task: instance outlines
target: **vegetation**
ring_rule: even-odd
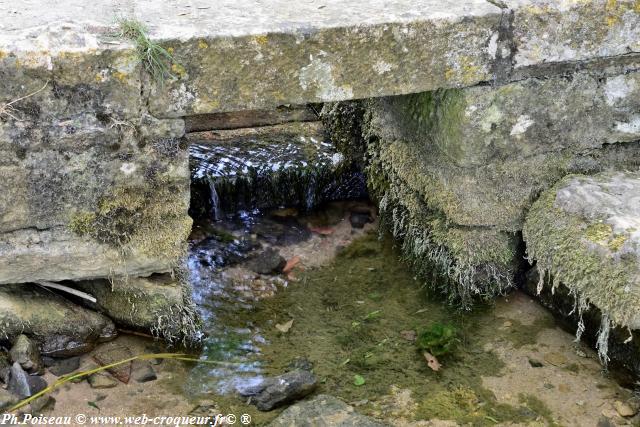
[[[420,333],[416,341],[416,344],[420,350],[425,350],[437,357],[449,354],[454,351],[458,341],[456,328],[451,325],[435,322],[428,328]]]
[[[118,23],[120,32],[117,36],[133,41],[136,45],[138,57],[145,68],[155,81],[161,84],[168,78],[175,77],[171,72],[171,65],[174,61],[173,56],[164,48],[150,39],[148,35],[148,30],[141,22],[130,19],[120,19]]]

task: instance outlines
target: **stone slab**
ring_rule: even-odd
[[[531,261],[536,260],[541,275],[548,274],[554,279],[554,286],[560,283],[564,284],[578,300],[579,307],[591,302],[603,313],[605,328],[609,327],[608,322],[633,329],[640,329],[640,175],[636,172],[610,172],[591,176],[568,176],[542,195],[534,204],[527,216],[523,234]]]

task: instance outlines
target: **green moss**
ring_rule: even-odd
[[[553,328],[555,326],[555,322],[552,316],[549,314],[541,318],[536,319],[532,324],[528,325],[523,324],[515,320],[511,320],[511,326],[500,330],[499,335],[511,343],[516,348],[520,348],[526,345],[535,345],[537,342],[539,333],[547,329]]]
[[[591,242],[602,243],[606,246],[612,244],[614,248],[618,246],[622,239],[616,236],[613,243],[607,243],[612,235],[610,225],[600,223],[589,225],[581,218],[568,214],[554,206],[557,191],[570,180],[581,178],[574,176],[569,176],[544,193],[532,206],[523,230],[523,235],[526,242],[529,259],[536,260],[543,278],[550,273],[555,285],[562,283],[579,299],[579,304],[584,306],[584,300],[594,304],[615,323],[622,326],[628,325],[631,320],[639,315],[640,299],[625,290],[637,268],[634,261],[622,258],[614,262],[610,257],[605,257],[590,248]]]
[[[456,329],[454,326],[436,322],[432,324],[427,328],[419,333],[416,342],[417,347],[421,350],[425,350],[437,357],[447,355],[454,352],[459,340],[457,336],[458,334]]]
[[[618,235],[614,235],[614,237],[608,242],[608,246],[611,251],[615,252],[619,251],[627,240],[628,239],[626,235],[620,234]]]
[[[181,190],[169,184],[161,185],[135,186],[126,186],[115,188],[101,198],[94,212],[79,212],[70,219],[69,228],[76,234],[90,237],[102,243],[110,245],[124,253],[133,252],[176,262],[185,254],[185,243],[191,228],[191,220],[186,213],[187,206],[179,196]]]

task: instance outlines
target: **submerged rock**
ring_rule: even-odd
[[[334,397],[326,395],[318,395],[312,399],[298,403],[288,408],[270,424],[270,427],[290,427],[303,426],[326,427],[385,427],[389,424],[383,423],[355,412],[353,407]]]
[[[553,288],[563,283],[573,298],[575,309],[580,317],[592,304],[602,313],[600,329],[596,344],[602,361],[606,363],[611,328],[616,325],[633,330],[640,329],[640,173],[599,173],[591,177],[571,175],[546,192],[535,202],[528,215],[523,232],[530,261],[536,261],[540,275],[537,288],[538,293],[544,288],[546,276],[551,276]],[[578,336],[585,328],[581,321],[578,327]]]
[[[100,372],[88,376],[87,380],[92,389],[102,389],[113,388],[117,386],[118,382],[108,374]]]
[[[154,369],[149,361],[135,361],[133,364],[132,371],[131,375],[134,380],[139,383],[144,383],[157,380],[157,375]]]
[[[168,274],[140,278],[116,279],[111,281],[105,280],[82,281],[73,285],[77,288],[94,296],[97,301],[95,308],[104,313],[117,323],[131,329],[151,331],[154,335],[162,338],[170,342],[180,342],[189,343],[196,340],[198,319],[197,311],[191,299],[191,290],[188,284]]]
[[[44,367],[39,350],[36,344],[23,334],[22,334],[17,337],[13,346],[10,351],[11,360],[20,364],[23,369],[32,373],[41,373]]]
[[[115,338],[117,334],[115,327],[112,321],[103,315],[76,305],[61,297],[51,292],[30,284],[0,285],[0,337],[11,340],[24,333],[38,343],[42,355],[62,357],[81,354],[89,351],[94,348],[97,343],[102,342]]]
[[[258,384],[252,386],[238,391],[241,396],[250,397],[250,403],[254,404],[260,411],[269,411],[284,404],[301,398],[311,393],[316,387],[316,378],[311,372],[303,370],[294,370],[276,377],[272,377],[261,380]]]
[[[280,273],[286,264],[285,258],[281,256],[278,250],[274,248],[268,248],[253,257],[246,263],[246,267],[250,270],[259,274],[267,274]]]
[[[49,371],[54,375],[59,377],[60,376],[66,375],[75,371],[80,368],[80,358],[76,356],[77,357],[73,357],[54,361],[51,367],[49,367]]]

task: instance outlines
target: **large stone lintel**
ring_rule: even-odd
[[[59,80],[73,74],[59,65],[60,59],[70,56],[93,58],[108,52],[135,58],[133,45],[114,36],[117,17],[136,19],[148,26],[150,36],[172,50],[175,60],[172,68],[176,78],[159,85],[151,82],[145,92],[151,112],[158,117],[172,117],[196,114],[267,108],[281,104],[333,101],[413,93],[447,87],[459,87],[509,77],[515,71],[553,64],[573,63],[640,52],[640,6],[637,0],[509,0],[505,2],[478,0],[465,1],[405,0],[391,2],[376,0],[363,3],[353,0],[328,0],[321,3],[275,0],[265,3],[254,0],[224,0],[214,6],[183,1],[165,2],[138,0],[123,5],[114,0],[101,0],[88,4],[74,0],[65,0],[52,7],[40,0],[33,0],[7,14],[0,4],[0,58],[17,58],[0,69],[10,75],[25,68]],[[122,79],[129,75],[124,59],[92,75],[92,82],[106,78]]]

